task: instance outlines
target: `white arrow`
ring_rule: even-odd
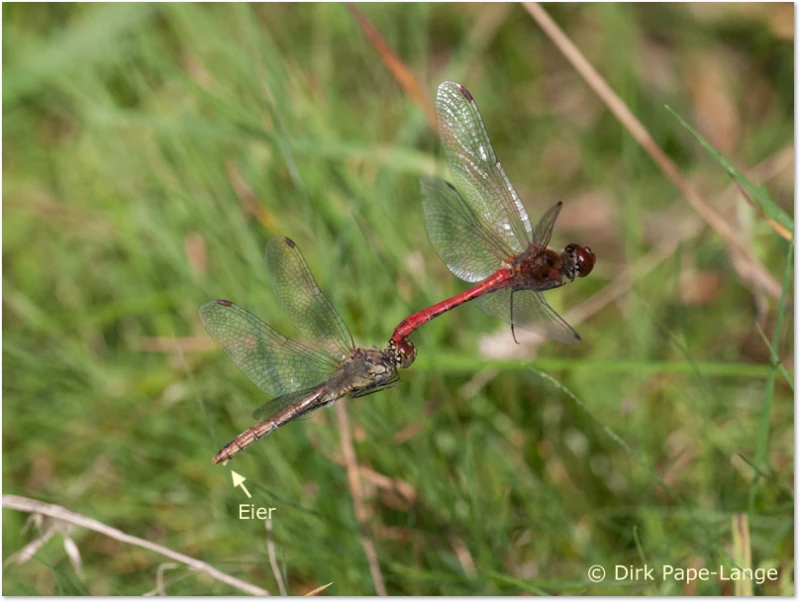
[[[234,471],[231,471],[232,475],[233,485],[235,487],[241,487],[244,492],[248,498],[252,497],[243,482],[247,479]]]

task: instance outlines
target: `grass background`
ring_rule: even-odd
[[[263,264],[263,245],[270,235],[292,236],[360,345],[382,345],[402,317],[467,287],[447,271],[425,238],[417,178],[444,169],[439,142],[342,5],[3,5],[3,491],[58,504],[193,557],[277,593],[262,522],[237,520],[242,492],[231,487],[229,469],[209,463],[218,448],[251,423],[249,413],[265,399],[206,337],[196,312],[208,298],[232,298],[287,335],[296,333],[272,297]],[[743,277],[725,244],[708,228],[687,236],[680,227],[694,212],[518,5],[411,5],[363,5],[362,10],[422,82],[431,101],[441,80],[459,80],[474,93],[498,155],[534,220],[558,198],[566,202],[553,243],[579,242],[594,247],[599,263],[590,277],[547,295],[555,307],[568,310],[599,292],[628,267],[640,266],[660,240],[678,240],[677,250],[647,274],[632,277],[624,296],[577,325],[582,345],[514,346],[508,327],[467,305],[416,332],[419,358],[396,389],[348,404],[360,464],[401,484],[389,489],[365,479],[368,525],[389,594],[733,593],[731,582],[588,581],[590,565],[742,567],[731,526],[737,513],[747,513],[753,567],[778,568],[779,579],[754,588],[756,593],[793,593],[793,394],[785,378],[770,366],[770,351],[756,324],[773,340],[778,302]],[[663,107],[670,104],[743,172],[793,151],[793,6],[607,5],[546,6],[548,10],[707,199],[715,199],[731,182],[717,163]],[[332,581],[328,594],[369,594],[375,591],[359,536],[333,412],[321,412],[312,420],[280,429],[230,465],[244,476],[257,504],[275,507],[274,538],[290,592],[302,593]],[[140,594],[153,589],[161,556],[76,528],[83,573],[75,572],[58,535],[25,564],[5,566],[3,594]],[[789,246],[740,197],[727,195],[719,206],[747,250],[783,282]],[[234,594],[238,591],[180,567],[166,572],[171,594]],[[783,169],[761,170],[771,197],[791,213],[794,184],[791,161]],[[22,548],[37,531],[21,533],[26,514],[3,510],[3,558]],[[793,322],[788,312],[774,349],[787,368],[793,365]],[[760,480],[752,467],[759,454],[765,459]]]

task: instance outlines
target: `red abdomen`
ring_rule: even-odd
[[[512,273],[510,269],[503,268],[497,271],[481,283],[461,293],[415,313],[405,319],[396,327],[391,339],[396,342],[402,341],[418,328],[431,320],[455,307],[471,300],[481,295],[501,288],[511,280]]]

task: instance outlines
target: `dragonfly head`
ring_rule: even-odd
[[[387,346],[387,350],[397,368],[408,368],[414,361],[417,354],[417,348],[409,339],[403,339],[399,341],[390,340]]]
[[[573,266],[578,277],[584,277],[591,273],[596,261],[596,256],[590,247],[586,246],[582,247],[574,243],[569,245],[564,249],[563,258],[568,264]]]

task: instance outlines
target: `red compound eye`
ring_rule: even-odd
[[[583,247],[576,244],[570,244],[565,249],[565,253],[566,253],[574,257],[577,273],[579,277],[585,277],[591,272],[596,262],[596,255],[589,246]]]
[[[416,346],[408,339],[404,339],[395,343],[396,347],[396,352],[399,368],[407,368],[414,362],[417,352]]]
[[[592,270],[596,261],[596,255],[589,246],[579,248],[576,252],[578,267],[578,273],[580,277],[587,276]]]

